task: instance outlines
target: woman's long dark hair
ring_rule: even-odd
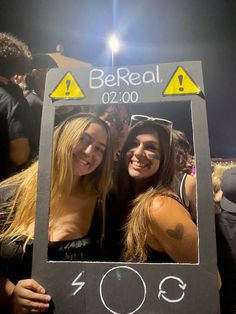
[[[170,191],[175,175],[175,163],[174,146],[172,138],[172,131],[165,126],[160,125],[154,121],[147,120],[149,121],[139,122],[131,129],[127,139],[122,150],[116,176],[117,190],[118,196],[121,201],[120,207],[122,212],[121,214],[124,226],[124,237],[123,242],[124,246],[123,251],[123,257],[125,261],[134,261],[145,262],[148,257],[148,252],[147,239],[150,232],[150,211],[152,207],[152,203],[156,196]],[[127,164],[127,153],[130,149],[130,145],[137,135],[143,134],[145,133],[153,133],[159,136],[161,155],[159,169],[147,182],[138,195],[134,195],[132,178],[129,176]]]

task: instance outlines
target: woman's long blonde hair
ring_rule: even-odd
[[[52,164],[51,187],[50,220],[56,212],[55,202],[61,196],[69,195],[72,190],[73,177],[72,164],[72,158],[73,150],[80,140],[81,136],[91,123],[97,123],[104,127],[108,135],[107,144],[102,163],[96,170],[89,174],[81,177],[80,183],[83,190],[88,194],[96,195],[104,205],[106,196],[111,186],[111,179],[113,159],[112,144],[109,128],[105,122],[90,114],[86,113],[82,113],[69,118],[56,128],[53,137],[53,157]],[[23,235],[27,235],[27,240],[34,237],[34,227],[37,187],[38,163],[37,161],[26,170],[9,178],[1,183],[0,187],[5,187],[15,185],[16,191],[12,198],[2,205],[10,211],[2,234],[0,234],[0,238],[5,239],[15,240]],[[105,209],[103,204],[103,216]]]

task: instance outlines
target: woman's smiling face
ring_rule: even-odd
[[[136,134],[133,138],[130,139],[130,143],[129,148],[126,154],[127,166],[129,175],[134,179],[139,180],[146,179],[154,175],[158,170],[160,166],[161,151],[160,146],[160,142],[159,137],[156,132],[146,130],[145,133],[140,134]]]
[[[76,176],[82,176],[88,174],[92,172],[102,163],[107,143],[107,139],[108,135],[105,129],[102,125],[95,123],[91,123],[84,133],[81,137],[80,141],[73,151],[73,162],[72,160],[73,174]]]

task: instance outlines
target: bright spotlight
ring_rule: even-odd
[[[108,40],[108,44],[112,52],[112,53],[116,53],[119,52],[120,48],[120,41],[118,37],[114,34],[110,36],[109,36]]]

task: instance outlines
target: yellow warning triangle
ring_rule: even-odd
[[[173,75],[168,84],[163,92],[164,97],[165,96],[172,95],[181,95],[194,94],[198,94],[202,91],[201,90],[194,82],[191,78],[181,66],[179,66]]]
[[[72,72],[67,72],[59,83],[53,91],[49,96],[53,99],[80,99],[85,97],[85,96],[81,89],[79,85],[71,73]]]

